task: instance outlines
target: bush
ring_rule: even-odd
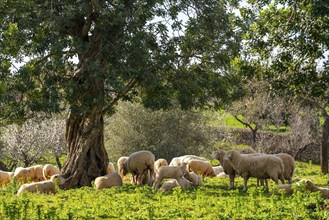
[[[105,131],[105,145],[110,157],[110,161],[115,161],[121,156],[128,156],[133,152],[144,149],[149,150],[155,154],[156,158],[164,158],[168,160],[181,155],[188,154],[205,155],[213,150],[213,138],[211,138],[211,127],[206,125],[206,117],[199,112],[184,111],[177,107],[171,110],[167,111],[162,110],[154,111],[144,108],[141,104],[126,102],[122,102],[118,104],[117,112],[112,117],[108,119]]]

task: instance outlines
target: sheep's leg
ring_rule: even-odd
[[[250,177],[244,177],[244,184],[243,191],[246,192],[247,192],[247,182],[249,178]]]
[[[234,186],[234,181],[235,175],[229,175],[230,181],[230,185],[228,189],[229,190],[236,188]]]
[[[156,190],[158,190],[158,185],[162,179],[163,178],[157,177],[156,177],[153,188]]]

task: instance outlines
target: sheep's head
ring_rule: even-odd
[[[211,158],[213,159],[217,159],[218,158],[220,154],[220,150],[217,150],[211,154]]]
[[[122,175],[125,176],[126,176],[128,172],[127,166],[127,162],[126,160],[123,164]]]
[[[303,182],[305,182],[305,188],[308,190],[312,191],[317,189],[316,185],[310,180],[306,179],[304,179]]]

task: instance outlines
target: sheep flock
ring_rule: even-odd
[[[234,181],[237,176],[243,178],[243,191],[248,191],[248,180],[251,178],[257,178],[257,188],[260,180],[268,191],[268,180],[273,180],[276,185],[276,189],[282,191],[289,196],[294,193],[293,183],[302,184],[307,191],[314,192],[320,192],[323,198],[329,199],[329,189],[317,186],[311,180],[305,179],[293,179],[294,171],[296,167],[294,158],[288,154],[283,153],[277,154],[270,154],[260,153],[248,148],[239,151],[235,150],[226,151],[222,150],[216,150],[210,157],[214,160],[218,160],[221,165],[213,166],[206,158],[195,155],[185,155],[172,158],[169,164],[166,159],[160,158],[156,158],[152,152],[145,150],[134,152],[129,156],[122,156],[116,161],[117,172],[115,168],[115,163],[110,162],[106,170],[106,174],[96,178],[93,185],[97,190],[114,187],[121,187],[128,179],[128,184],[153,186],[154,192],[160,191],[165,192],[172,190],[177,186],[184,190],[202,185],[205,178],[223,178],[228,179],[229,186],[228,190],[235,189]],[[61,171],[56,166],[49,164],[43,165],[36,165],[29,167],[18,167],[12,172],[0,171],[0,187],[13,183],[22,184],[17,192],[17,197],[25,192],[45,194],[53,194],[57,193],[56,184],[61,184],[66,181],[61,175]],[[131,178],[125,177],[128,173]]]

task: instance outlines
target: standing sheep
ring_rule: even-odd
[[[261,179],[266,179],[271,178],[277,185],[279,179],[284,183],[283,173],[284,171],[284,167],[283,163],[281,159],[275,156],[271,155],[255,155],[241,154],[237,151],[229,151],[226,155],[226,157],[236,172],[243,177],[244,181],[244,186],[243,191],[247,191],[247,182],[250,177],[253,177]]]
[[[123,173],[124,177],[127,173],[131,173],[133,177],[133,181],[136,185],[137,183],[138,178],[139,179],[143,180],[147,175],[150,175],[149,185],[153,184],[152,183],[152,179],[154,171],[154,168],[155,158],[154,154],[149,151],[139,151],[131,154],[128,159],[124,163]]]
[[[217,150],[210,156],[214,159],[216,159],[220,161],[221,166],[222,166],[225,173],[226,174],[229,176],[230,182],[229,190],[235,188],[234,184],[234,180],[236,175],[236,172],[232,166],[229,162],[225,157],[225,155],[228,153],[224,150]],[[250,148],[247,148],[240,150],[240,153],[247,154],[252,153],[256,153],[256,151]],[[226,176],[222,174],[221,174],[221,176]]]
[[[284,165],[284,174],[283,172],[284,179],[288,181],[288,183],[292,183],[292,178],[295,168],[296,167],[294,158],[290,155],[286,153],[280,153],[278,154],[273,154],[276,156],[281,159]]]
[[[121,177],[117,172],[113,172],[104,176],[97,177],[95,180],[95,188],[97,189],[110,188],[114,186],[122,186],[123,182]]]
[[[14,177],[14,172],[10,172],[2,171],[0,169],[0,187],[4,186],[3,185],[3,184],[10,183],[12,180],[13,175]]]
[[[204,161],[193,159],[188,161],[187,169],[190,173],[191,171],[197,174],[199,174],[199,173],[204,177],[215,177],[216,175],[214,171],[212,166],[209,161]]]
[[[43,167],[43,176],[45,180],[49,180],[53,175],[57,174],[61,174],[60,170],[55,166],[51,164],[45,164]]]
[[[187,163],[183,162],[181,166],[163,166],[158,169],[156,173],[156,178],[153,186],[156,191],[158,189],[158,185],[161,181],[162,179],[166,178],[175,179],[178,181],[184,176],[187,171],[186,169],[187,165]]]
[[[124,163],[127,159],[128,160],[129,157],[125,156],[123,156],[119,158],[117,162],[118,172],[121,176],[122,178],[123,176]]]
[[[22,181],[26,184],[28,180],[35,182],[41,181],[44,180],[43,171],[43,166],[41,165],[34,165],[36,166],[26,167],[28,168],[19,167],[15,169],[14,176],[16,178],[17,182]]]

